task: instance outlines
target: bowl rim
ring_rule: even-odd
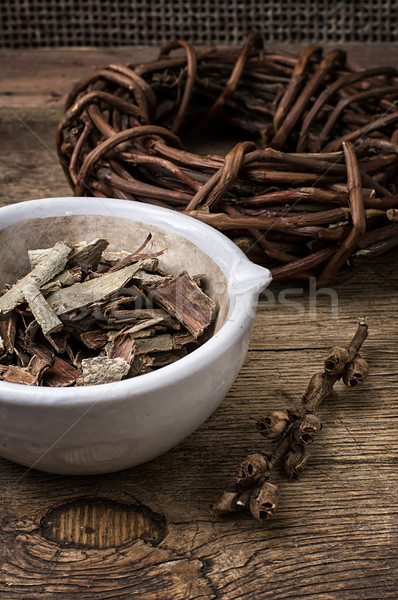
[[[65,405],[71,403],[80,405],[98,403],[112,402],[116,396],[138,396],[149,391],[156,391],[178,379],[183,379],[192,373],[212,363],[214,357],[226,350],[239,337],[239,333],[252,321],[250,313],[261,290],[267,286],[272,278],[268,269],[254,265],[240,249],[231,240],[214,228],[187,215],[165,208],[134,201],[109,198],[85,197],[56,197],[25,201],[0,208],[0,230],[22,221],[35,219],[79,215],[107,216],[147,223],[155,218],[154,226],[171,231],[187,239],[210,257],[220,269],[227,280],[230,308],[225,322],[211,338],[186,356],[157,370],[135,377],[116,382],[86,386],[66,387],[27,386],[19,384],[0,381],[0,399],[2,403],[16,404]],[[232,273],[234,265],[243,263],[246,267],[251,264],[262,276],[262,282],[253,289],[242,288],[238,285],[237,276]],[[217,247],[226,251],[209,254],[209,249],[203,248],[209,240],[216,243]],[[235,286],[231,286],[231,276],[234,280]]]

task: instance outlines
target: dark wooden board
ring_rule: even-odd
[[[98,600],[102,599],[145,600],[299,600],[367,600],[396,599],[398,592],[398,440],[397,252],[393,252],[359,269],[349,282],[336,288],[334,305],[329,294],[309,292],[308,286],[272,285],[260,302],[248,356],[237,381],[217,411],[199,430],[165,455],[145,465],[116,474],[87,477],[67,477],[44,474],[0,459],[0,597],[5,600]],[[361,389],[349,391],[340,384],[320,412],[325,425],[314,447],[307,471],[300,481],[290,482],[279,476],[282,503],[274,519],[263,526],[245,515],[223,518],[213,516],[209,505],[228,482],[235,467],[248,452],[268,446],[256,432],[253,419],[274,408],[297,404],[310,377],[319,369],[329,346],[347,343],[360,316],[368,316],[370,334],[362,352],[372,367],[368,383]],[[122,59],[136,50],[119,48],[114,50],[4,51],[0,55],[4,76],[0,84],[0,99],[9,106],[0,108],[0,205],[41,197],[66,195],[70,192],[54,153],[55,121],[61,113],[62,97],[51,97],[51,90],[64,94],[91,66]],[[394,63],[397,49],[366,49],[353,49],[354,60],[371,58],[374,63]],[[140,61],[148,55],[148,50],[140,49]],[[296,305],[286,305],[281,292]]]

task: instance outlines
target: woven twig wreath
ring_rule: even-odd
[[[379,254],[398,244],[397,197],[398,147],[398,80],[395,68],[383,67],[360,70],[349,65],[344,50],[334,50],[324,55],[319,47],[307,46],[298,57],[284,52],[266,52],[257,33],[252,32],[242,49],[206,49],[197,51],[186,41],[164,44],[156,61],[135,66],[114,64],[96,71],[75,85],[67,100],[64,117],[58,127],[57,142],[60,160],[75,194],[138,200],[185,212],[227,233],[253,260],[270,268],[275,278],[290,277],[300,279],[317,276],[318,286],[327,284],[345,270],[344,265]],[[209,137],[219,136],[221,124],[248,141],[240,142],[225,156],[194,154],[185,149],[178,134],[182,132],[186,141],[206,129]]]

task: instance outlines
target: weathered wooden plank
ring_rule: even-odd
[[[14,123],[15,117],[13,111],[23,118],[40,117],[40,111],[45,113],[50,120],[57,120],[62,112],[63,102],[73,83],[77,81],[96,69],[114,62],[128,63],[133,62],[137,64],[156,57],[158,52],[156,48],[140,47],[61,49],[26,49],[16,50],[0,49],[0,62],[2,66],[2,76],[0,84],[0,115],[6,120]]]
[[[123,473],[86,478],[51,476],[0,460],[0,595],[8,600],[40,597],[44,600],[154,599],[221,600],[367,600],[396,599],[398,575],[397,460],[398,403],[397,250],[358,269],[350,281],[333,289],[335,293],[315,293],[303,285],[272,284],[260,302],[249,353],[237,380],[220,407],[202,427],[166,455]],[[279,474],[275,477],[281,491],[281,505],[274,519],[262,526],[246,515],[223,519],[212,514],[210,504],[228,483],[236,465],[248,452],[269,447],[256,431],[254,420],[270,410],[298,404],[311,375],[320,369],[327,350],[337,343],[346,343],[355,329],[357,317],[368,315],[369,336],[362,350],[372,369],[365,387],[350,391],[339,384],[319,412],[325,426],[311,448],[311,458],[305,475],[298,481],[288,481]],[[0,203],[70,193],[53,152],[54,123],[42,92],[36,87],[37,106],[44,107],[42,125],[31,124],[34,134],[17,120],[0,125],[2,181]],[[40,71],[54,74],[61,60],[65,63],[64,91],[87,70],[87,64],[72,66],[70,57],[89,56],[90,65],[110,63],[109,51],[49,51]],[[24,52],[14,73],[16,89],[26,89],[27,81],[37,76],[30,73],[43,51],[32,51],[29,66],[23,66]],[[72,502],[57,527],[57,539],[46,539],[45,516],[62,504]],[[369,46],[360,50],[381,64],[395,60],[395,52],[386,55]],[[154,513],[164,519],[164,537],[160,541],[138,538],[149,530],[156,539],[158,523]],[[131,516],[137,506],[150,508],[150,522]],[[76,548],[66,542],[76,540],[81,543],[91,539],[93,547]],[[132,507],[127,518],[115,501]],[[116,56],[128,55],[129,49],[119,48]],[[34,94],[26,102],[27,109],[35,104]],[[78,503],[78,499],[92,499],[93,505]],[[97,498],[110,500],[102,509]],[[7,62],[7,72],[12,75],[12,64]],[[107,540],[115,545],[105,548]]]
[[[63,175],[55,150],[55,125],[47,122],[36,124],[22,122],[14,116],[12,122],[6,123],[0,123],[0,137],[2,141],[0,148],[1,179],[0,194],[0,206],[22,201],[41,198],[59,196],[71,196],[71,190]]]

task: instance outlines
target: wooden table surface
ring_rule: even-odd
[[[0,596],[2,600],[95,600],[99,599],[180,600],[288,600],[377,600],[398,598],[398,385],[397,252],[391,252],[358,270],[349,282],[334,289],[334,298],[299,287],[272,284],[268,293],[261,297],[250,349],[240,375],[220,407],[202,427],[167,454],[144,465],[116,474],[80,477],[49,475],[0,460]],[[114,61],[142,61],[156,50],[123,48],[111,49],[0,51],[0,205],[42,197],[69,195],[69,189],[54,152],[54,127],[62,112],[62,101],[73,83],[93,68]],[[235,467],[248,452],[268,446],[255,430],[254,419],[275,408],[297,405],[310,377],[319,369],[329,347],[348,342],[361,316],[367,316],[370,334],[362,350],[370,365],[371,375],[364,388],[349,391],[340,383],[320,411],[325,426],[311,450],[311,460],[301,481],[289,481],[278,475],[282,502],[274,519],[261,525],[246,514],[221,519],[210,512],[211,503],[230,481]],[[398,47],[368,47],[350,49],[355,62],[395,65]],[[283,301],[284,290],[291,304]]]

